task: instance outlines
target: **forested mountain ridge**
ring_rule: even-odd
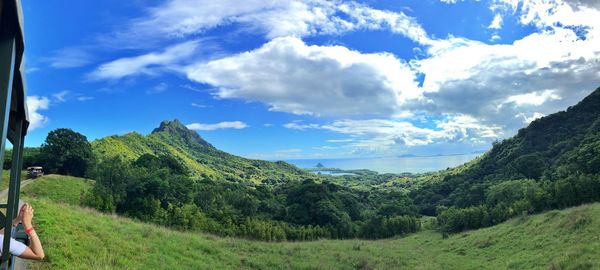
[[[359,190],[335,184],[330,178],[311,173],[281,161],[275,162],[247,159],[229,154],[217,149],[176,120],[164,122],[149,135],[145,136],[135,133],[108,137],[92,142],[91,147],[95,157],[85,175],[96,180],[93,188],[83,196],[82,204],[107,212],[114,212],[130,217],[180,229],[208,232],[224,236],[233,236],[270,241],[293,240],[313,240],[321,238],[379,238],[415,232],[420,228],[420,222],[411,201],[405,193],[393,190]]]
[[[133,132],[121,136],[115,135],[103,138],[92,142],[92,146],[95,156],[100,160],[117,156],[127,161],[133,161],[145,154],[159,156],[163,155],[172,156],[184,166],[192,177],[215,180],[226,180],[232,182],[249,182],[257,184],[264,181],[275,182],[312,178],[313,176],[308,173],[282,161],[274,162],[248,159],[226,153],[217,149],[195,132],[187,128],[178,120],[164,121],[151,134],[146,136]]]
[[[411,196],[420,212],[427,215],[438,215],[448,207],[459,209],[466,209],[481,206],[482,215],[490,214],[489,223],[496,223],[491,212],[499,212],[498,222],[521,211],[532,212],[575,205],[600,199],[600,87],[577,104],[567,109],[533,121],[528,127],[522,129],[513,137],[497,143],[482,158],[460,173],[444,176],[443,180],[426,184],[423,188],[413,191]]]

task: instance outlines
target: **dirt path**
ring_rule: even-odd
[[[36,180],[37,178],[35,179],[29,179],[21,181],[21,188],[22,188],[32,182]],[[7,189],[0,191],[0,198],[5,198],[7,197],[8,189]]]

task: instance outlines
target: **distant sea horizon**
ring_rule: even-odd
[[[316,159],[291,159],[285,161],[300,168],[307,169],[316,168],[317,164],[321,164],[326,168],[334,168],[346,170],[368,169],[380,173],[423,173],[443,170],[461,165],[474,159],[482,155],[484,153],[470,153],[466,154],[446,155],[424,156],[410,156],[362,158]]]

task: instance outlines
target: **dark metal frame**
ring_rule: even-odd
[[[22,16],[20,0],[0,0],[0,122],[0,164],[4,164],[4,155],[7,138],[11,143],[13,147],[8,193],[8,198],[6,204],[0,204],[0,208],[6,208],[6,218],[1,226],[5,228],[5,235],[2,245],[2,253],[0,261],[0,269],[12,269],[11,261],[13,261],[9,252],[12,222],[18,211],[23,152],[25,137],[29,123],[27,110],[24,75],[22,71],[23,63],[24,42],[22,26]],[[4,180],[0,173],[0,183]]]

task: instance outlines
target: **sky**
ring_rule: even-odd
[[[600,85],[600,0],[385,0],[379,1],[305,0],[230,0],[74,1],[66,0],[44,1],[22,0],[25,32],[25,65],[30,125],[26,142],[27,146],[40,146],[50,130],[66,127],[86,135],[89,140],[132,132],[148,134],[164,120],[178,119],[221,150],[249,158],[275,159],[377,157],[471,153],[489,149],[493,142],[510,137],[533,120],[574,105]]]

